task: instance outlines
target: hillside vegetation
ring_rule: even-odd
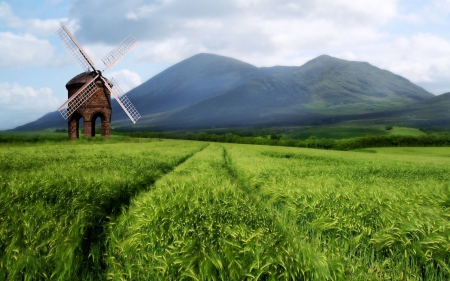
[[[0,150],[0,279],[7,280],[304,280],[448,280],[450,276],[450,223],[448,219],[450,204],[450,165],[450,148],[386,148],[347,152],[278,147],[167,140],[146,142],[130,139],[116,142],[85,143],[76,140],[72,145],[50,144],[24,147],[3,145]]]
[[[443,94],[421,102],[397,108],[394,110],[389,110],[382,113],[373,120],[374,116],[370,116],[366,120],[362,119],[359,123],[363,126],[368,123],[379,122],[398,124],[402,124],[404,126],[413,126],[425,128],[428,127],[450,128],[450,93],[445,93]]]

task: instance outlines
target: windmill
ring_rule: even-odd
[[[102,76],[103,72],[111,67],[116,63],[129,51],[138,43],[131,35],[126,38],[101,60],[106,65],[102,71],[96,70],[94,64],[87,54],[66,27],[63,24],[60,29],[56,31],[61,40],[74,56],[85,72],[78,75],[71,79],[66,85],[68,92],[68,100],[61,105],[58,109],[64,119],[68,119],[69,133],[69,138],[78,138],[78,133],[79,121],[82,117],[84,121],[84,136],[87,137],[95,136],[95,121],[99,116],[101,119],[101,135],[110,137],[111,105],[110,95],[112,94],[134,124],[141,116],[133,105],[114,80],[114,79],[109,80]]]

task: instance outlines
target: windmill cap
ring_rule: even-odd
[[[66,89],[69,90],[69,88],[77,87],[81,87],[83,85],[91,79],[97,74],[97,73],[93,71],[91,72],[84,72],[79,74],[75,76],[66,83]],[[106,77],[102,77],[107,80],[111,87],[111,85],[112,85]],[[97,79],[97,83],[98,83],[101,81]]]

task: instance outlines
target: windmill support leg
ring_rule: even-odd
[[[92,122],[90,121],[84,120],[84,137],[87,138],[91,138],[92,136]]]
[[[111,132],[110,126],[110,122],[109,122],[105,120],[101,122],[101,136],[105,137],[110,138],[110,133],[111,135],[110,130]]]
[[[79,136],[79,120],[77,120],[74,118],[68,122],[68,129],[69,139],[77,139]]]

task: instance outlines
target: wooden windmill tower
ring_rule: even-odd
[[[90,137],[95,136],[95,120],[101,117],[101,136],[110,137],[111,109],[111,93],[134,124],[140,117],[140,115],[130,101],[118,86],[113,79],[109,80],[102,76],[102,73],[113,65],[138,43],[131,35],[124,40],[102,59],[106,67],[102,71],[96,70],[92,61],[65,26],[63,25],[56,33],[78,61],[85,72],[78,75],[71,79],[66,85],[68,92],[68,100],[59,107],[58,110],[64,119],[68,119],[68,128],[69,138],[78,138],[79,119],[83,118],[84,122],[84,137]]]

